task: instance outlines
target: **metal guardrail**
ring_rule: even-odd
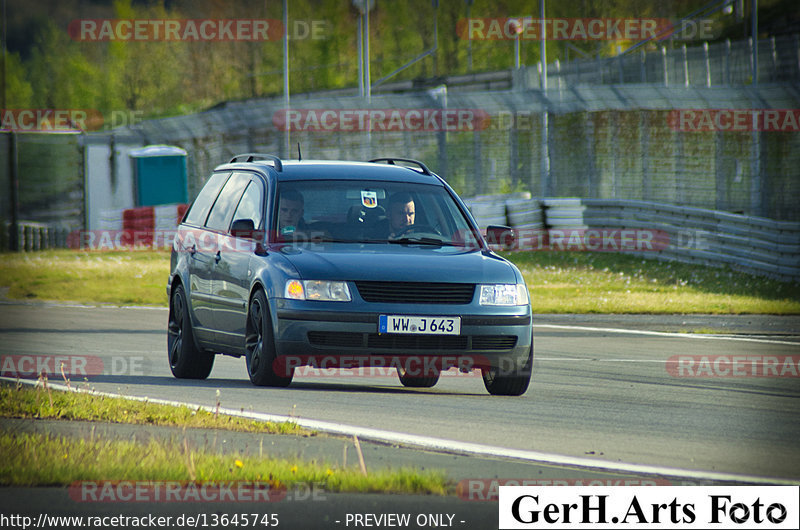
[[[531,231],[540,231],[542,238],[551,237],[556,231],[561,238],[566,232],[581,236],[594,230],[649,230],[661,244],[653,250],[630,250],[626,252],[641,257],[718,266],[728,265],[737,270],[792,281],[800,281],[800,222],[780,221],[719,211],[645,201],[571,198],[566,199],[542,198],[522,199],[499,195],[494,198],[465,199],[479,225],[483,228],[489,224],[505,224],[530,235]],[[506,223],[502,223],[500,213],[505,208]]]

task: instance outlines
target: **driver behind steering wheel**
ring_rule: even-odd
[[[394,238],[399,236],[415,223],[415,203],[410,193],[406,192],[398,192],[391,196],[388,203],[388,215],[390,230],[389,237]]]

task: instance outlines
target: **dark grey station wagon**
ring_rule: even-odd
[[[216,168],[182,220],[174,240],[169,281],[168,359],[175,378],[208,378],[216,353],[245,358],[248,376],[254,385],[288,387],[298,367],[351,369],[369,367],[393,369],[406,387],[434,387],[443,370],[480,371],[487,392],[497,395],[522,395],[529,386],[533,361],[531,311],[528,290],[518,269],[491,249],[465,205],[443,179],[415,160],[384,158],[367,162],[333,161],[284,161],[272,155],[244,154]],[[508,227],[488,226],[487,237],[514,238]]]

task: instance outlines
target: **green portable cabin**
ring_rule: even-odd
[[[136,206],[142,206],[182,203],[188,202],[187,181],[187,152],[179,147],[163,145],[153,145],[130,151],[129,156],[133,159],[134,167]]]

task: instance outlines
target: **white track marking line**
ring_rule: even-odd
[[[535,361],[560,362],[601,362],[646,363],[679,364],[681,360],[659,359],[618,359],[582,358],[562,358],[540,357],[535,357]],[[751,365],[764,366],[771,366],[773,363],[753,360],[752,357],[767,357],[759,354],[748,355],[742,354],[735,354],[731,355],[725,354],[718,355],[714,354],[704,355],[698,355],[690,354],[685,356],[694,358],[699,357],[718,357],[737,358],[741,357]],[[790,356],[787,354],[778,354],[776,355],[770,355],[770,357]],[[682,355],[678,354],[674,357],[685,357]]]
[[[585,358],[561,358],[539,357],[535,357],[535,361],[562,362],[629,362],[652,363],[658,363],[665,364],[669,362],[672,363],[676,363],[676,361],[669,361],[666,359],[611,359]]]
[[[393,444],[403,444],[434,451],[519,460],[554,465],[563,465],[607,471],[697,480],[775,485],[779,484],[796,485],[797,481],[791,479],[745,475],[699,470],[689,470],[652,465],[606,461],[541,452],[500,447],[362,427],[327,421],[223,408],[218,408],[219,412],[226,415],[261,421],[282,422],[291,422],[308,429],[349,436],[358,436],[363,439]],[[214,413],[217,407],[175,401],[86,390],[48,382],[49,386],[54,389],[175,406],[184,406],[194,409],[200,409]],[[36,385],[39,381],[19,380],[25,384]],[[13,382],[18,380],[6,377],[0,379]]]
[[[769,339],[759,339],[747,337],[721,336],[702,334],[663,332],[614,328],[545,324],[538,324],[534,323],[533,328],[546,328],[585,331],[604,332],[658,336],[676,338],[738,341],[790,345],[800,346],[800,342],[785,341],[781,341]]]

